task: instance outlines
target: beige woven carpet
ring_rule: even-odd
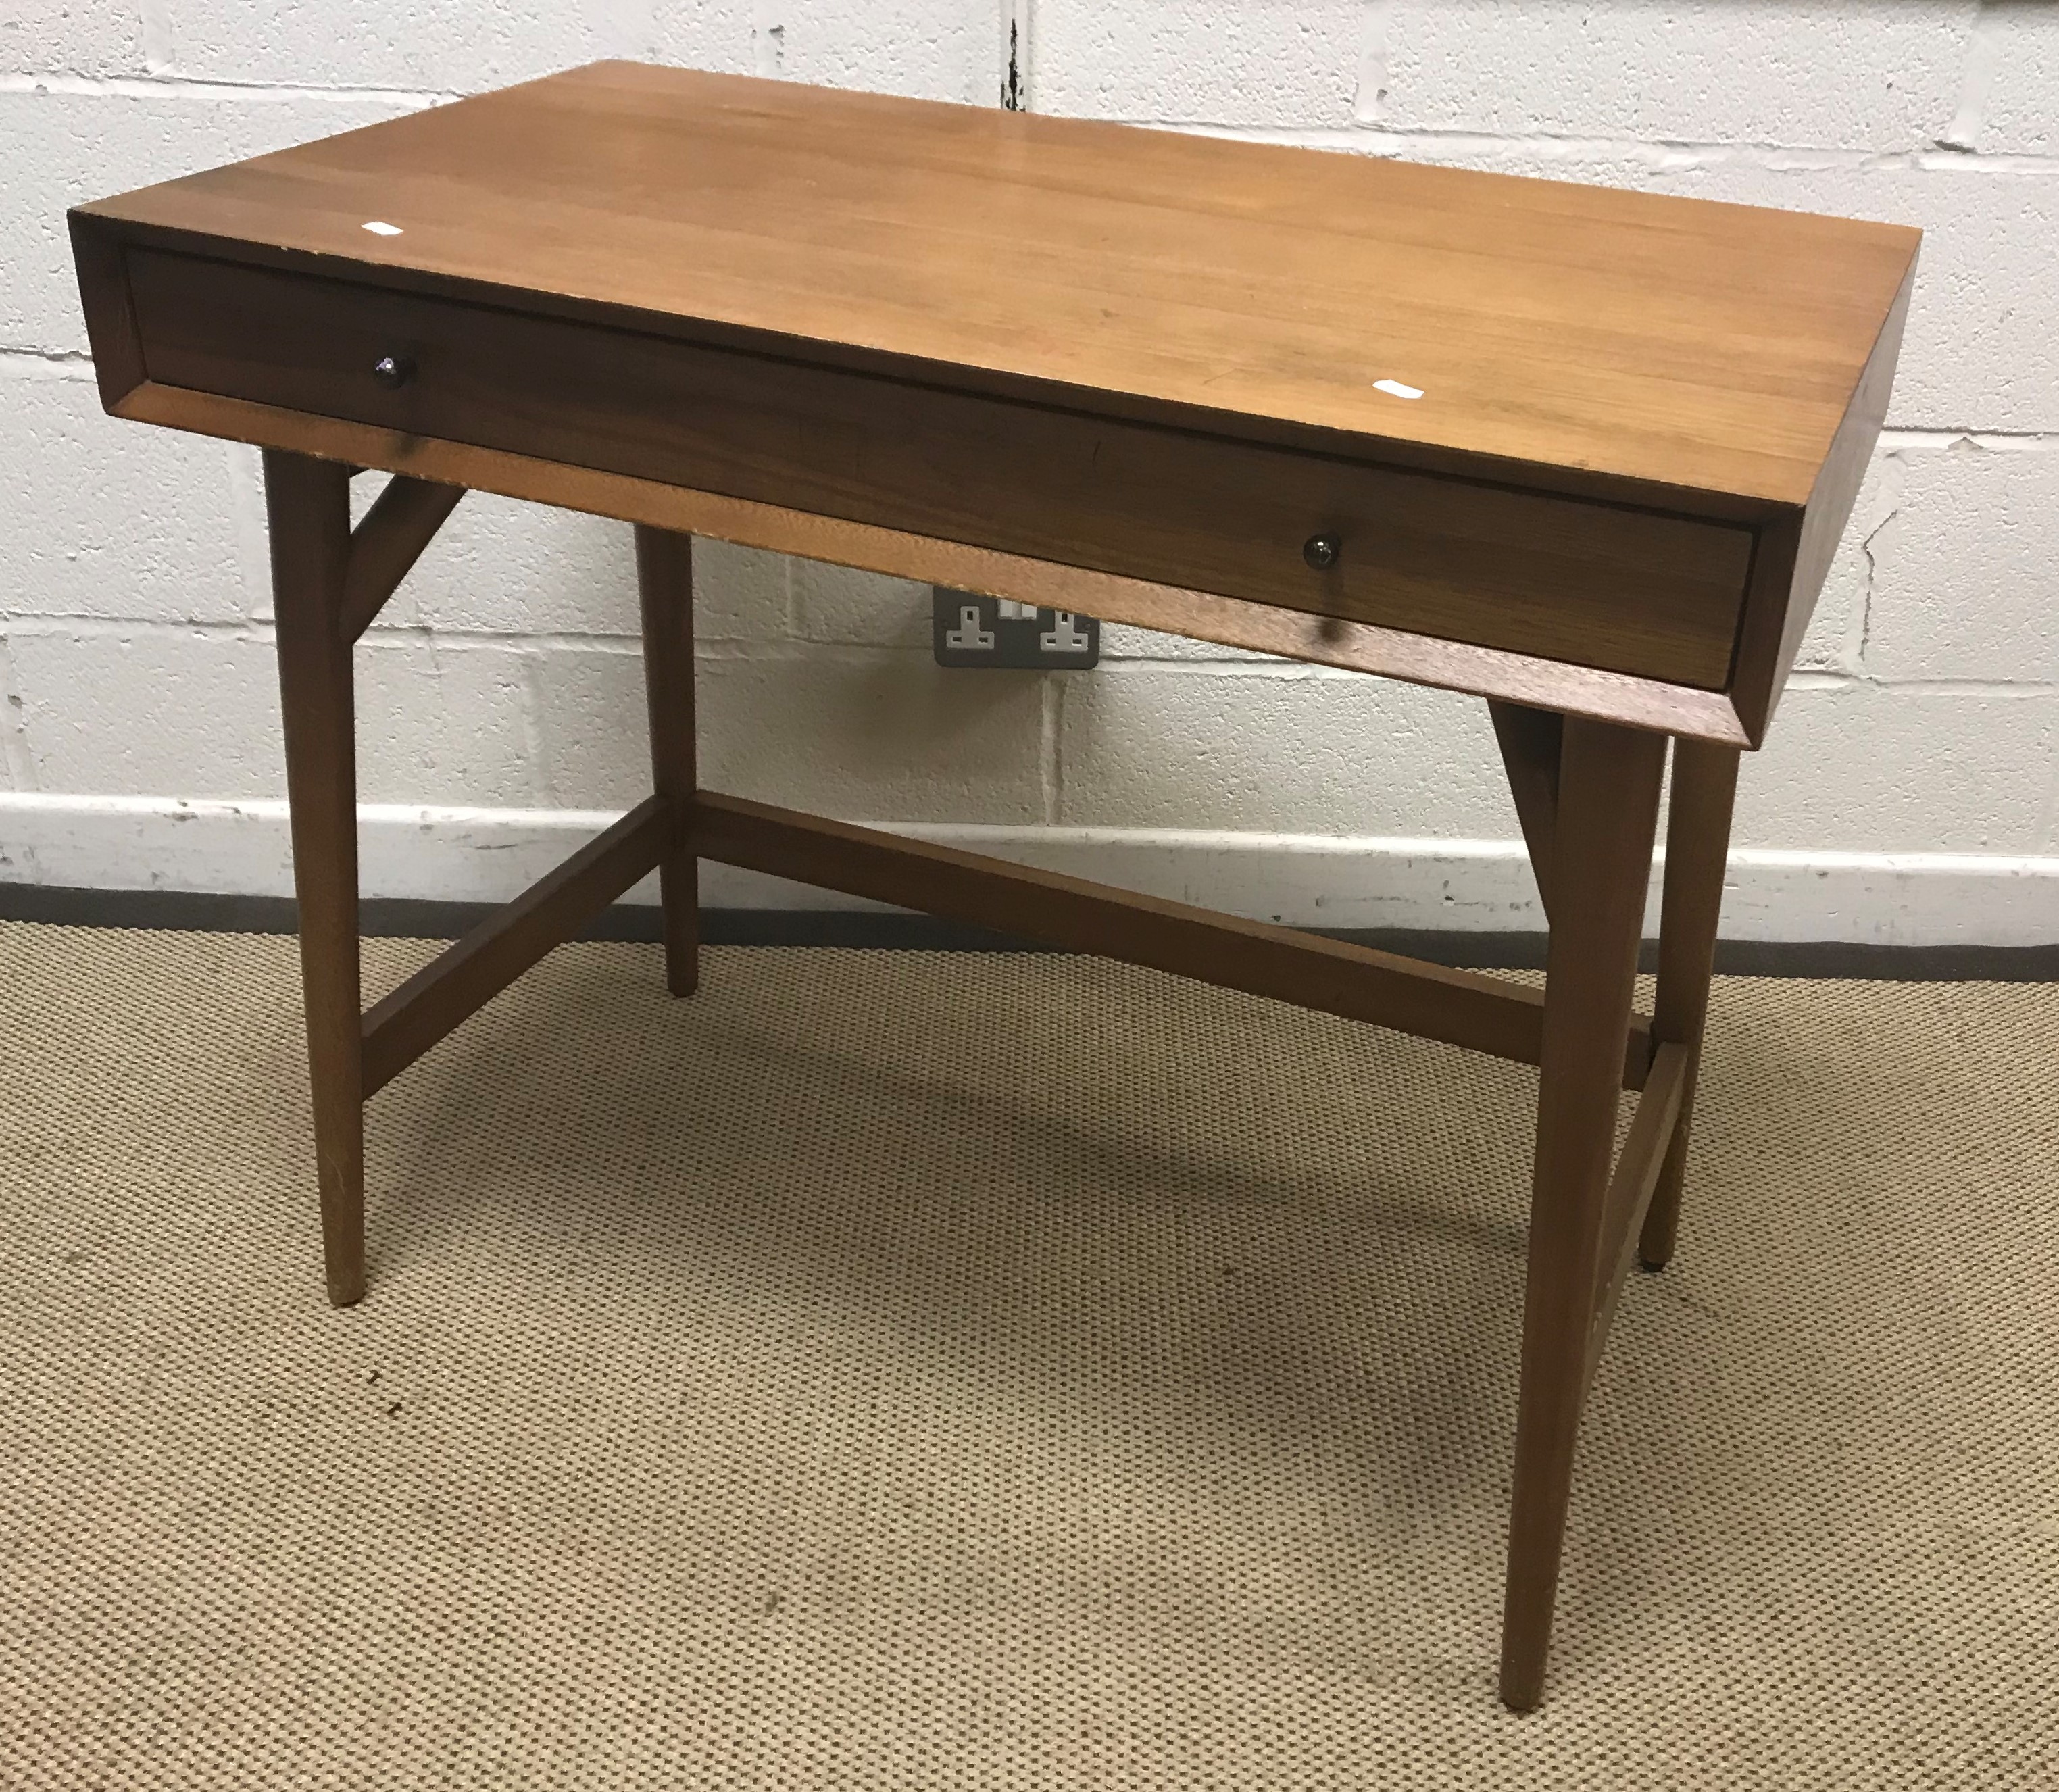
[[[377,1099],[370,1125],[372,1294],[348,1314],[322,1302],[291,940],[77,930],[0,926],[0,1786],[40,1787],[2031,1787],[2059,1784],[2059,1007],[2046,988],[1724,982],[1680,1258],[1628,1289],[1586,1428],[1547,1705],[1519,1720],[1493,1697],[1534,1073],[1388,1034],[1084,958],[754,950],[712,951],[699,998],[667,1002],[649,947],[568,948]],[[372,943],[368,998],[432,949]]]

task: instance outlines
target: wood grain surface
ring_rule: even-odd
[[[1727,679],[1754,540],[1746,528],[1424,473],[985,395],[965,393],[594,324],[376,289],[197,257],[139,249],[129,256],[130,285],[149,376],[166,384],[604,469],[1081,567],[1714,690]],[[1336,564],[1319,571],[1304,560],[1304,544],[1320,535],[1340,544]],[[372,369],[398,362],[410,370],[404,384],[383,384]]]
[[[361,1015],[363,1096],[372,1095],[659,864],[670,851],[679,832],[679,806],[666,796],[649,796],[510,902],[500,906]]]
[[[1777,519],[1760,528],[1731,683],[1740,720],[1752,746],[1762,743],[1854,506],[1887,411],[1917,273],[1912,262],[1882,325],[1845,418],[1828,452],[1806,510]]]
[[[930,583],[1037,603],[1266,653],[1739,746],[1753,746],[1729,695],[1337,618],[1320,616],[759,502],[144,380],[113,408],[125,418],[320,456],[346,463]]]
[[[1918,233],[1895,226],[614,62],[424,112],[84,208],[190,245],[216,244],[417,289],[508,289],[671,321],[701,336],[723,329],[883,367],[1096,395],[1095,406],[1169,420],[1316,429],[1385,444],[1396,460],[1479,457],[1549,470],[1643,502],[1671,490],[1679,508],[1716,515],[1806,503],[1915,251]]]
[[[1564,724],[1553,858],[1553,889],[1526,1280],[1521,1388],[1512,1487],[1500,1684],[1503,1702],[1515,1711],[1534,1709],[1542,1693],[1579,1421],[1587,1391],[1590,1349],[1601,1291],[1620,1061],[1631,1015],[1639,946],[1666,748],[1655,736],[1573,719]],[[1656,1109],[1639,1142],[1643,1157],[1655,1156]]]
[[[694,555],[691,536],[639,525],[635,540],[654,793],[674,809],[674,836],[659,862],[667,989],[675,997],[693,994],[699,984],[700,932],[698,866],[685,835],[697,786],[696,679],[694,638]]]
[[[368,627],[464,495],[464,488],[397,476],[392,480],[352,533],[339,624],[344,640],[355,643]]]
[[[336,464],[274,450],[263,457],[277,662],[310,1073],[315,1154],[327,1285],[332,1303],[347,1307],[362,1299],[365,1282],[363,1239],[364,1074],[360,1033],[360,966],[355,761],[354,681],[350,642],[341,626],[350,539],[348,471]]]
[[[1546,993],[1491,975],[1432,963],[887,832],[704,790],[695,795],[687,840],[700,857],[1186,976],[1525,1062],[1539,1062],[1547,1034]],[[1643,1086],[1653,1050],[1647,1019],[1627,1009],[1608,1073],[1627,1089]],[[1648,735],[1630,737],[1663,751]]]
[[[1647,1268],[1660,1269],[1670,1261],[1675,1247],[1725,881],[1739,769],[1738,753],[1708,742],[1681,739],[1675,742],[1662,906],[1660,951],[1653,1027],[1654,1039],[1683,1048],[1685,1055],[1679,1114],[1642,1229],[1639,1253]]]
[[[1562,714],[1490,698],[1488,707],[1540,900],[1548,918],[1551,905],[1551,864],[1555,840],[1564,717]]]
[[[1689,1066],[1688,1048],[1674,1042],[1658,1044],[1633,1121],[1612,1173],[1604,1205],[1598,1291],[1591,1328],[1584,1374],[1590,1387],[1606,1347],[1617,1304],[1667,1162],[1682,1133]]]

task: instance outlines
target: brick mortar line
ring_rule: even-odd
[[[444,103],[467,96],[459,90],[333,86],[293,83],[247,82],[167,75],[86,76],[60,73],[18,74],[0,75],[0,94],[45,93],[57,96],[136,98],[189,98],[211,102],[253,99],[268,103],[309,101],[319,102],[396,104],[419,107]]]
[[[67,379],[81,384],[91,384],[94,372],[90,352],[83,349],[48,349],[0,344],[0,369],[10,372],[18,377]]]
[[[2059,432],[2043,430],[2025,431],[1996,431],[1973,427],[1950,428],[1896,427],[1882,430],[1875,452],[1881,453],[1912,449],[1946,452],[1962,443],[1998,452],[2033,452],[2059,448]]]
[[[1700,163],[1730,159],[1790,171],[1957,170],[1998,173],[2059,173],[2059,155],[1981,149],[1938,139],[1898,146],[1813,145],[1772,142],[1483,131],[1458,127],[1398,126],[1373,121],[1325,126],[1257,127],[1204,119],[1116,117],[1108,121],[1255,142],[1359,151],[1384,145],[1432,146],[1465,153],[1518,150],[1558,157],[1627,155]],[[466,98],[466,90],[249,82],[170,74],[86,76],[55,73],[0,75],[0,94],[43,92],[71,97],[179,98],[402,105],[419,108]]]
[[[1625,138],[1527,132],[1503,133],[1444,127],[1400,127],[1380,124],[1292,127],[1239,125],[1204,121],[1117,117],[1110,121],[1231,141],[1357,152],[1380,145],[1437,147],[1466,154],[1517,149],[1555,159],[1626,155],[1648,158],[1651,167],[1686,169],[1730,161],[1787,172],[1975,171],[1993,173],[2059,173],[2059,154],[1972,149],[1937,141],[1897,146],[1818,145],[1662,137]]]
[[[1826,669],[1797,669],[1790,675],[1789,689],[1835,692],[1875,691],[1904,696],[2029,697],[2059,694],[2059,683],[2050,680],[2009,680],[1928,677],[1894,679]]]

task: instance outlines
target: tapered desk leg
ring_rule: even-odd
[[[338,464],[269,450],[264,456],[277,637],[327,1284],[333,1304],[353,1305],[364,1293],[363,1233],[363,1104],[352,656],[341,619],[344,572],[349,552],[348,469]]]
[[[1639,1237],[1639,1260],[1649,1270],[1663,1268],[1673,1254],[1689,1141],[1691,1118],[1709,996],[1740,757],[1738,749],[1683,738],[1675,741],[1663,890],[1659,966],[1652,1029],[1654,1041],[1684,1045],[1690,1054],[1679,1116]]]
[[[1590,1334],[1600,1289],[1603,1220],[1665,747],[1663,736],[1571,717],[1564,724],[1552,876],[1552,904],[1522,1355],[1522,1381],[1511,1507],[1500,1686],[1503,1702],[1517,1711],[1534,1708],[1541,1696],[1578,1428],[1584,1400]]]
[[[687,810],[696,790],[694,651],[692,617],[692,544],[691,536],[641,524],[635,528],[655,790],[675,804],[683,838]],[[667,988],[674,996],[690,996],[698,986],[699,931],[697,859],[684,847],[669,852],[660,862],[659,874],[664,923]]]

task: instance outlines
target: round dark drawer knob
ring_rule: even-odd
[[[372,372],[375,380],[384,388],[396,390],[408,384],[413,378],[416,370],[415,364],[409,356],[389,354],[380,358],[373,366]]]
[[[1312,569],[1324,571],[1334,567],[1340,561],[1342,544],[1340,538],[1326,533],[1310,536],[1303,546],[1302,555],[1306,563]]]

